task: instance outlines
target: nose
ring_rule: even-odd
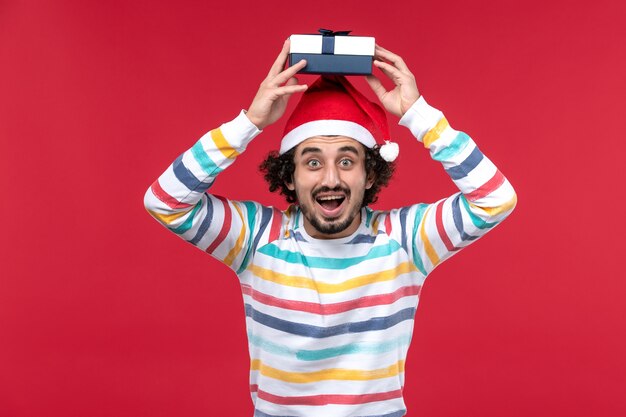
[[[322,185],[330,188],[334,188],[340,185],[340,176],[339,171],[336,165],[332,164],[325,165],[322,182]]]

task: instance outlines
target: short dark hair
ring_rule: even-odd
[[[278,190],[280,194],[284,195],[288,203],[296,203],[297,199],[296,192],[288,188],[286,184],[292,182],[295,169],[294,157],[296,147],[295,147],[281,155],[276,151],[270,152],[259,167],[269,185],[270,192],[274,192]],[[374,178],[373,184],[370,188],[365,190],[362,206],[366,206],[377,201],[378,195],[381,189],[387,185],[392,176],[395,169],[395,163],[386,161],[380,156],[379,149],[379,145],[375,145],[373,148],[363,147],[365,151],[365,167],[367,178]]]

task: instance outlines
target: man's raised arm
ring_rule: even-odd
[[[431,205],[416,205],[399,210],[392,215],[397,230],[404,230],[412,234],[411,238],[403,240],[417,267],[426,275],[440,263],[490,230],[510,214],[517,203],[517,197],[510,183],[491,161],[481,152],[471,138],[466,134],[451,128],[443,113],[427,104],[418,91],[414,77],[401,57],[377,45],[375,65],[395,83],[394,90],[387,91],[375,76],[368,76],[368,82],[388,112],[401,117],[400,124],[409,128],[413,134],[430,152],[432,159],[439,161],[460,191],[445,199]]]
[[[307,63],[303,61],[283,71],[289,48],[288,40],[259,89],[247,113],[243,111],[234,119],[207,133],[188,150],[178,157],[150,187],[145,194],[144,203],[147,210],[154,218],[183,239],[216,257],[236,271],[243,269],[250,252],[266,230],[267,224],[280,213],[254,203],[233,201],[206,193],[219,173],[231,165],[239,154],[244,151],[249,142],[265,127],[279,119],[284,112],[289,98],[293,93],[306,90],[307,85],[298,85],[294,75]]]

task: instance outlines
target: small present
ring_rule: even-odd
[[[319,29],[320,35],[290,35],[289,66],[293,65],[303,59],[307,60],[307,65],[298,72],[306,74],[370,75],[371,73],[375,47],[375,37],[349,36],[349,31],[334,32],[326,29]]]

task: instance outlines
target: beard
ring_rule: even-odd
[[[363,200],[363,195],[361,195],[357,202],[350,202],[355,204],[350,210],[344,220],[340,220],[336,218],[330,218],[320,215],[316,215],[312,208],[305,204],[300,204],[300,208],[304,216],[315,230],[326,235],[332,235],[340,233],[350,227],[354,220],[360,213]],[[313,192],[313,204],[315,204],[315,196],[321,192],[336,191],[343,191],[348,199],[351,197],[351,193],[349,189],[339,188],[331,189],[327,187],[323,187]]]

